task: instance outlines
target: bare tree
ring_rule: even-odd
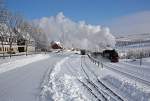
[[[25,29],[26,31],[24,36],[25,38],[25,45],[26,57],[28,52],[28,47],[30,43],[31,37],[31,35],[30,35],[32,32],[32,28],[30,24],[28,22]]]
[[[3,54],[3,58],[5,58],[4,54],[5,56],[4,49],[4,41],[6,41],[5,38],[7,34],[7,28],[6,24],[8,20],[8,11],[5,6],[4,3],[4,1],[2,0],[0,0],[0,38],[1,44],[2,48],[1,46],[2,50],[1,48]]]
[[[3,27],[1,25],[0,27],[0,35],[1,47],[2,45],[1,49],[3,56],[4,59],[5,57],[4,54],[5,56],[4,49],[4,33],[5,31]]]
[[[4,0],[0,0],[0,39],[3,52],[3,58],[4,56],[4,47],[5,35],[8,39],[9,38],[8,44],[9,46],[9,51],[8,51],[10,58],[12,57],[13,47],[13,43],[15,40],[15,43],[17,38],[17,46],[18,44],[18,40],[21,41],[23,41],[25,44],[24,49],[26,53],[26,56],[28,52],[28,48],[31,43],[31,39],[33,38],[34,39],[36,44],[36,48],[45,49],[46,51],[47,45],[47,39],[46,35],[42,29],[37,26],[34,25],[25,20],[23,17],[18,14],[15,14],[6,9],[3,5],[5,3],[1,2]],[[21,40],[22,39],[24,40]]]
[[[48,44],[48,40],[46,34],[40,27],[33,24],[32,23],[33,29],[33,33],[30,35],[33,37],[35,41],[35,51],[38,49],[45,51],[47,50]]]
[[[13,14],[10,12],[9,13],[7,25],[9,29],[8,28],[9,36],[9,49],[10,59],[12,57],[13,49],[12,47],[13,43],[14,41],[15,43],[15,38],[16,36],[14,32],[14,30],[17,24],[17,17]]]

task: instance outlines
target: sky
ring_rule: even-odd
[[[56,15],[61,12],[66,16],[74,21],[84,21],[87,23],[97,25],[105,26],[109,26],[113,34],[130,34],[135,33],[133,34],[140,33],[146,33],[150,32],[150,30],[147,28],[150,24],[150,22],[148,22],[150,18],[148,18],[150,14],[150,0],[5,0],[6,4],[6,6],[10,9],[15,12],[18,12],[22,14],[27,18],[30,20],[39,19],[43,18],[44,17],[48,17]],[[138,24],[138,27],[139,31],[137,31],[136,27],[132,29],[131,26],[137,26]],[[137,19],[134,23],[130,23],[133,19]],[[143,19],[148,19],[146,20]]]

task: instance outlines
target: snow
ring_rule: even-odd
[[[6,72],[10,70],[16,69],[17,68],[22,67],[31,63],[35,62],[49,58],[49,56],[47,55],[42,54],[38,54],[38,55],[31,56],[24,59],[24,58],[18,60],[10,61],[6,63],[2,63],[0,66],[0,73]]]
[[[109,75],[107,76],[101,79],[103,79],[108,85],[109,83],[109,86],[116,89],[117,87],[117,91],[121,91],[119,93],[123,94],[121,95],[125,97],[123,98],[129,100],[132,101],[130,100],[137,101],[148,101],[150,98],[150,93],[148,92],[143,91],[143,90],[138,88],[136,84],[133,85],[133,84],[127,81],[122,81],[117,78],[113,77]]]
[[[63,66],[65,68],[66,65],[63,64],[67,61],[68,61],[69,57],[65,57],[65,58],[58,62],[55,66],[53,70],[49,76],[50,76],[49,81],[47,85],[45,85],[43,90],[44,90],[42,97],[43,95],[43,97],[47,95],[46,93],[49,91],[50,94],[48,95],[52,95],[52,99],[55,101],[71,101],[69,100],[78,101],[87,101],[84,95],[82,95],[81,90],[79,85],[76,84],[78,83],[73,81],[76,81],[74,76],[73,75],[69,75],[64,73],[65,74],[61,73],[65,70],[62,70]]]
[[[86,82],[86,78],[92,81],[99,89],[99,90],[103,88],[98,84],[96,80],[96,76],[106,85],[111,89],[114,91],[125,100],[142,101],[148,101],[150,98],[150,89],[146,86],[144,86],[138,82],[133,79],[129,78],[124,75],[118,73],[108,69],[104,66],[103,69],[101,66],[97,66],[91,62],[88,58],[89,57],[85,57],[85,64],[81,58],[81,56],[79,55],[72,55],[69,57],[67,57],[62,60],[56,64],[53,70],[49,74],[49,78],[47,84],[45,84],[43,91],[43,97],[51,96],[54,101],[59,101],[57,100],[64,101],[69,100],[75,101],[82,100],[87,101],[96,100],[85,86],[83,86],[79,81],[78,83],[78,79],[84,82],[91,88],[94,93],[98,98],[102,98],[98,91],[93,86]],[[104,94],[111,101],[113,101],[113,99],[118,99],[114,97],[113,98],[110,92],[106,91],[111,97],[108,96]],[[111,64],[107,61],[102,61],[106,64],[111,66],[113,64]],[[120,62],[118,65],[122,66]],[[83,72],[82,65],[84,69],[84,71]],[[85,70],[87,74],[84,73]],[[83,63],[80,62],[82,61]],[[106,92],[104,89],[103,90]]]
[[[94,101],[99,100],[120,101],[120,99],[127,101],[150,101],[150,85],[143,81],[137,79],[139,78],[145,80],[150,81],[149,76],[150,67],[149,66],[149,58],[143,59],[143,65],[139,67],[138,60],[132,62],[129,60],[123,59],[119,61],[121,62],[115,63],[111,63],[107,60],[100,57],[91,57],[97,61],[103,62],[103,64],[99,64],[98,66],[96,62],[93,63],[87,56],[82,56],[74,53],[77,52],[67,51],[57,53],[53,52],[48,54],[41,54],[30,56],[25,57],[23,56],[19,57],[15,57],[15,59],[11,59],[10,63],[5,62],[0,65],[1,67],[5,65],[6,69],[2,74],[2,69],[0,75],[0,101],[6,101],[10,100],[19,101],[74,101]]]
[[[129,41],[134,42],[134,41],[138,42],[143,41],[150,40],[150,33],[144,33],[140,34],[132,34],[124,36],[123,35],[119,36],[115,36],[117,37],[116,40],[119,41]]]
[[[0,101],[41,101],[41,92],[42,88],[41,88],[45,79],[45,77],[48,77],[47,72],[53,68],[57,61],[59,61],[63,58],[69,56],[70,53],[65,53],[64,51],[63,55],[59,54],[51,53],[45,55],[45,54],[38,55],[28,56],[26,58],[28,61],[32,61],[28,64],[22,66],[20,65],[21,67],[10,70],[6,72],[0,73]],[[24,59],[22,58],[25,58],[24,56],[18,57],[12,57],[12,61],[13,59],[17,61]],[[37,60],[39,61],[34,61],[34,63],[31,59]],[[49,99],[51,98],[50,96],[48,101],[52,101]],[[42,57],[44,59],[41,59]],[[40,59],[38,59],[39,57]],[[32,58],[33,57],[35,58]],[[17,59],[14,59],[15,58]]]
[[[140,59],[135,59],[135,61],[130,60],[130,59],[125,60],[123,61],[128,61],[124,63],[129,63],[127,64],[140,67],[145,68],[143,67],[148,68],[150,68],[150,58],[142,58],[142,65],[140,66]]]

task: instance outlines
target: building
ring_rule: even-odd
[[[51,45],[51,49],[63,49],[63,48],[60,42],[54,41],[52,41],[50,47]]]
[[[0,26],[0,53],[7,53],[11,51],[11,52],[16,53],[18,49],[17,44],[17,36],[13,33],[12,32],[10,36],[8,29],[9,30],[7,26],[5,25],[7,24],[1,23]],[[10,50],[10,46],[11,44],[11,48]]]
[[[0,36],[0,53],[4,53],[2,52],[7,53],[9,53],[11,50],[12,53],[25,52],[26,51],[26,47],[28,52],[32,52],[35,51],[34,40],[32,39],[29,40],[21,39],[18,40],[16,36],[14,36],[11,38],[8,36]],[[10,44],[12,44],[12,48],[10,50]],[[27,45],[25,44],[27,41]],[[11,40],[12,38],[12,42]]]
[[[15,34],[17,33],[12,33],[11,37],[10,38],[10,34],[3,32],[1,32],[0,35],[0,53],[8,53],[10,52],[15,53],[22,52],[26,52],[26,50],[29,52],[35,51],[35,43],[34,39],[30,37],[29,39],[26,38],[21,35]],[[11,44],[11,48],[10,50],[10,46]],[[7,26],[3,27],[4,28],[7,28],[5,27]],[[6,30],[8,29],[4,29]]]
[[[11,38],[9,36],[6,35],[4,36],[4,35],[2,36],[2,35],[0,36],[0,53],[3,53],[4,52],[4,53],[9,53],[11,51],[12,53],[15,53],[18,52],[17,39],[16,36],[14,36]],[[12,44],[12,46],[10,50],[10,44]],[[12,40],[11,40],[12,39]]]
[[[22,36],[19,36],[17,40],[18,53],[19,52],[26,52],[26,49],[28,52],[32,52],[35,51],[35,43],[34,39],[30,37],[29,39],[26,38]]]

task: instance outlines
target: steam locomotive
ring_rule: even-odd
[[[110,61],[115,63],[118,62],[119,62],[119,56],[116,50],[114,49],[112,50],[105,50],[102,52],[92,52],[93,57],[97,58],[95,57],[100,56],[101,56],[105,58],[110,60]],[[87,55],[86,50],[80,50],[81,55],[86,55],[86,53]]]
[[[117,51],[113,49],[114,50],[105,50],[102,52],[102,56],[108,59],[112,62],[114,62],[114,63],[119,61],[119,57]]]

